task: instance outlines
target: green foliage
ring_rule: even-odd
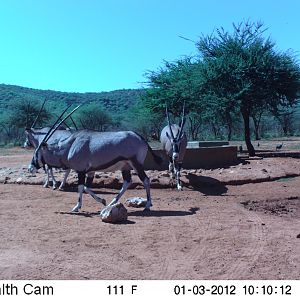
[[[126,115],[123,115],[122,122],[122,128],[128,130],[132,130],[142,135],[146,139],[147,139],[154,134],[157,136],[159,136],[165,117],[161,112],[154,112],[150,109],[144,106],[143,102],[139,102],[128,111],[127,111]]]
[[[180,115],[182,110],[183,104],[185,101],[187,110],[193,108],[193,110],[201,110],[201,101],[199,101],[199,93],[198,89],[199,85],[198,67],[191,58],[187,57],[172,63],[165,62],[165,66],[157,72],[148,72],[147,76],[149,80],[149,86],[142,98],[145,106],[155,112],[164,112],[167,104],[169,110],[176,116]]]
[[[250,115],[253,119],[255,131],[257,136],[262,114],[267,111],[277,112],[280,107],[291,107],[298,101],[300,86],[300,69],[294,56],[289,52],[282,53],[275,50],[275,43],[269,38],[264,38],[265,30],[262,23],[243,22],[237,25],[233,24],[233,33],[228,32],[221,28],[207,36],[202,36],[196,45],[199,51],[199,57],[181,59],[171,63],[165,62],[163,67],[156,72],[149,72],[147,76],[149,81],[149,88],[142,98],[144,105],[153,112],[162,112],[167,104],[176,118],[181,112],[181,107],[185,101],[189,113],[188,120],[189,131],[192,138],[197,138],[202,129],[210,125],[214,138],[224,137],[224,128],[227,132],[227,138],[231,139],[233,135],[233,129],[238,127],[242,117],[244,124],[245,139],[250,155],[254,155],[254,149],[251,143],[251,132]]]
[[[254,155],[255,152],[250,140],[250,126],[249,119],[251,114],[254,115],[266,109],[276,111],[279,106],[290,106],[296,103],[300,87],[300,70],[298,65],[293,56],[288,53],[277,53],[274,48],[275,44],[269,39],[264,39],[262,35],[264,33],[263,24],[247,22],[234,26],[234,31],[231,35],[223,29],[217,30],[217,34],[201,38],[197,45],[202,57],[204,87],[207,93],[212,93],[218,97],[221,107],[225,108],[225,113],[234,110],[239,111],[243,117],[245,132],[245,140],[250,155]]]
[[[101,131],[105,131],[110,127],[114,125],[113,119],[111,115],[104,110],[103,108],[98,105],[94,103],[92,103],[82,107],[82,108],[77,114],[75,121],[79,120],[81,126],[86,129]]]
[[[144,91],[139,89],[125,89],[108,92],[90,93],[73,93],[45,90],[34,89],[11,85],[0,84],[0,111],[6,110],[14,102],[26,99],[33,101],[41,102],[45,99],[47,99],[46,108],[50,107],[50,110],[59,113],[61,108],[71,104],[77,105],[81,103],[90,103],[95,102],[101,104],[109,113],[122,113],[134,105],[138,100]]]
[[[31,126],[44,100],[47,99],[45,106],[35,127],[45,127],[53,124],[64,109],[70,104],[74,104],[73,107],[81,102],[86,104],[75,113],[73,117],[76,121],[77,126],[82,128],[79,119],[79,115],[87,128],[102,130],[119,128],[124,115],[126,115],[128,110],[137,103],[144,90],[119,90],[110,92],[94,93],[70,93],[45,90],[32,89],[18,86],[0,84],[0,145],[11,143],[23,144],[24,138],[24,127]],[[70,127],[75,127],[69,118],[65,123]],[[82,110],[89,110],[85,119],[82,114]],[[96,112],[102,115],[96,116]],[[90,107],[94,107],[96,109],[89,109]]]
[[[36,101],[31,101],[27,99],[26,99],[15,102],[10,106],[9,118],[11,123],[15,125],[16,127],[20,128],[31,127],[31,126],[39,114],[36,124],[36,127],[40,126],[49,120],[51,116],[48,110],[44,109],[39,113],[40,109],[40,104]]]

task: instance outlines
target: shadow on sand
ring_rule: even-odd
[[[90,218],[95,217],[99,217],[100,219],[100,211],[98,212],[89,212],[83,211],[81,212],[55,212],[55,214],[70,215],[82,217],[86,217]],[[126,225],[135,224],[136,222],[128,220],[120,222],[112,223],[118,225]]]
[[[79,212],[55,212],[55,214],[67,215],[71,215],[78,216],[88,217],[90,218],[95,216],[99,216],[99,212],[90,212],[83,211]]]
[[[148,217],[179,217],[191,215],[197,214],[196,213],[199,209],[198,207],[194,207],[192,208],[191,208],[187,211],[178,211],[164,210],[160,210],[154,211],[156,210],[144,211],[145,210],[129,212],[128,215],[129,216]]]
[[[204,176],[192,174],[187,174],[187,178],[189,181],[189,186],[190,186],[195,190],[200,192],[205,195],[217,196],[220,195],[227,193],[227,188],[223,183],[216,179],[211,177]]]

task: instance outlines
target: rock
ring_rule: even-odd
[[[22,183],[23,182],[23,178],[21,177],[20,177],[16,179],[16,183]]]
[[[147,199],[139,197],[131,197],[133,198],[128,198],[125,203],[126,203],[127,206],[132,207],[145,207],[147,202]]]
[[[114,223],[126,221],[128,216],[127,211],[127,210],[122,203],[116,203],[116,204],[109,206],[105,207],[100,213],[100,216],[103,222]]]

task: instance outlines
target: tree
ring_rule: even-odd
[[[275,118],[279,123],[282,129],[283,134],[284,136],[288,136],[293,135],[293,128],[292,123],[294,116],[295,111],[292,108],[288,107],[287,108],[283,107],[284,108],[278,108],[274,111],[272,113]]]
[[[202,37],[197,44],[203,63],[202,79],[207,92],[215,94],[221,100],[225,98],[227,102],[222,101],[224,107],[231,107],[239,110],[242,116],[244,124],[244,136],[248,151],[250,156],[255,156],[255,151],[251,142],[250,121],[250,116],[254,114],[254,111],[259,111],[263,109],[271,109],[276,110],[279,105],[284,106],[292,106],[297,100],[300,87],[300,71],[295,59],[290,53],[277,53],[274,48],[275,44],[268,38],[263,38],[263,34],[265,30],[262,23],[243,22],[237,25],[233,24],[234,30],[232,34],[226,31],[222,28],[217,30],[217,34]]]
[[[43,103],[30,99],[24,98],[17,101],[12,101],[9,116],[9,120],[15,126],[19,128],[23,128],[30,127],[33,123],[38,115],[39,113],[39,118],[37,119],[36,126],[45,126],[45,122],[49,120],[51,116],[50,112],[45,108],[40,112],[41,107]]]
[[[149,81],[149,88],[147,88],[141,99],[142,106],[153,114],[157,114],[158,119],[162,119],[165,120],[165,110],[166,106],[175,120],[181,116],[183,105],[185,102],[185,110],[188,120],[187,124],[193,140],[197,138],[201,125],[203,108],[199,97],[200,93],[196,88],[200,86],[198,81],[202,78],[197,74],[198,70],[198,67],[191,57],[186,57],[186,58],[178,60],[174,62],[165,62],[165,65],[156,72],[148,72],[147,76]],[[161,121],[160,126],[164,125]],[[192,113],[188,115],[189,111]]]
[[[82,126],[83,128],[91,130],[104,131],[105,131],[111,126],[113,126],[114,122],[110,114],[105,111],[101,106],[100,108],[98,103],[92,103],[85,106],[77,113],[76,118]]]

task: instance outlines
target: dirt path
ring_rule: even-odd
[[[168,188],[162,189],[152,189],[153,203],[153,210],[147,214],[136,208],[128,208],[128,221],[124,224],[110,224],[101,222],[98,212],[103,207],[85,194],[82,213],[71,214],[70,211],[78,199],[75,188],[65,192],[43,188],[39,185],[0,184],[0,279],[300,279],[300,235],[300,176],[274,181],[236,185],[205,185],[198,189],[186,188],[182,193]],[[10,167],[18,167],[29,158],[13,158],[0,159],[0,168],[10,163]],[[108,200],[112,199],[117,190],[96,188],[97,193]],[[134,196],[146,196],[143,189],[133,189],[128,191],[123,199]],[[284,159],[285,168],[292,169],[299,162],[294,159],[289,167]],[[265,160],[260,167],[267,169],[270,161]],[[283,160],[279,159],[276,167],[280,167]],[[218,176],[220,170],[210,170]],[[249,168],[247,176],[252,172]]]

